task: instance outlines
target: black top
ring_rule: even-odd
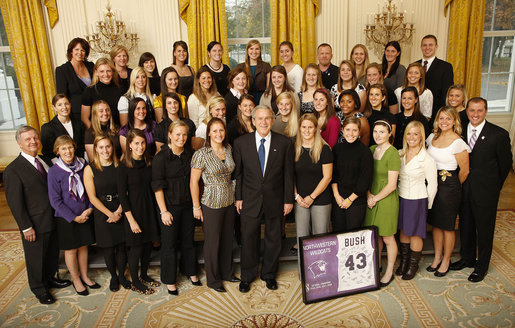
[[[54,144],[56,139],[60,136],[65,135],[69,135],[63,124],[59,121],[57,116],[53,116],[55,117],[47,123],[44,124],[41,128],[41,132],[42,154],[49,160],[50,160],[56,157],[53,151]],[[71,118],[72,127],[73,133],[73,139],[76,145],[75,156],[84,157],[84,150],[85,152],[84,143],[84,138],[85,128],[84,124],[79,119]]]
[[[370,187],[372,182],[374,161],[370,149],[357,139],[354,143],[349,143],[345,140],[341,143],[334,146],[333,150],[334,162],[332,183],[337,183],[339,194],[345,199],[353,193],[359,196],[354,202],[356,204],[366,204],[366,194]]]
[[[398,100],[393,90],[389,89],[387,89],[387,96],[388,106],[394,105],[398,104]]]
[[[107,85],[99,81],[96,84],[85,89],[82,95],[82,105],[91,107],[94,102],[98,100],[102,100],[106,101],[109,105],[114,122],[119,126],[120,122],[118,108],[118,102],[120,98],[125,92],[122,87],[117,87],[113,82]]]
[[[127,78],[121,78],[119,75],[119,81],[122,91],[123,91],[122,94],[125,94],[128,90],[130,86],[130,76],[132,72],[132,68],[127,67]]]
[[[194,152],[188,148],[184,148],[183,152],[179,155],[175,155],[170,148],[166,147],[167,148],[157,154],[153,160],[152,165],[152,188],[154,191],[163,190],[167,207],[168,208],[172,206],[191,202],[190,186],[191,160]]]
[[[118,196],[124,212],[131,211],[134,218],[137,222],[142,232],[140,233],[133,233],[127,220],[125,220],[124,225],[126,245],[135,246],[158,239],[158,230],[155,197],[151,187],[152,177],[152,168],[146,165],[144,160],[133,160],[133,168],[127,168],[123,162],[118,166]]]
[[[149,77],[148,79],[149,87],[151,94],[157,96],[161,94],[160,87],[160,78],[158,77]]]
[[[77,76],[71,63],[69,61],[57,67],[55,71],[56,77],[56,93],[61,93],[66,95],[71,104],[71,110],[75,117],[80,117],[81,109],[81,100],[82,94],[87,87],[81,79]],[[94,63],[87,61],[83,61],[88,71],[91,79],[93,76]]]
[[[218,72],[213,71],[210,66],[207,64],[202,67],[205,67],[211,71],[214,77],[214,80],[216,84],[218,92],[223,98],[229,91],[227,77],[230,70],[230,69],[227,65],[223,64],[223,68],[222,71]]]
[[[329,90],[331,89],[333,85],[337,84],[339,71],[338,67],[332,64],[330,64],[329,68],[325,71],[322,72],[322,82],[325,88]]]
[[[162,121],[155,126],[154,131],[154,141],[159,142],[164,144],[168,144],[168,131],[169,127],[173,120],[167,118]],[[187,118],[180,119],[187,124],[189,129],[188,133],[188,137],[186,142],[185,147],[191,148],[191,140],[195,135],[196,128],[194,122]]]
[[[114,146],[114,149],[117,157],[119,160],[122,155],[122,149],[120,143],[120,139],[118,133],[108,136],[111,140]],[[93,130],[90,128],[85,131],[84,138],[84,143],[85,145],[94,144],[94,140],[96,136],[94,134]],[[103,132],[105,132],[109,129],[107,125],[101,125],[101,128]],[[90,161],[92,160],[91,158]]]
[[[193,93],[194,75],[193,69],[189,66],[188,67],[190,71],[191,75],[187,76],[179,76],[179,88],[178,93],[185,96],[187,98]]]
[[[226,122],[230,122],[236,117],[238,108],[239,99],[233,95],[233,93],[229,90],[225,95],[226,109],[226,113],[225,118],[226,116]]]
[[[236,117],[227,125],[227,129],[228,141],[231,146],[233,146],[234,142],[234,140],[242,135],[249,133],[250,132],[245,132],[245,131],[244,127],[240,126],[240,124],[237,119],[237,117]]]
[[[315,165],[309,155],[309,148],[302,148],[302,152],[299,159],[295,164],[295,181],[297,189],[297,193],[303,198],[309,196],[316,188],[323,177],[323,172],[322,165],[332,163],[333,161],[333,156],[331,149],[328,145],[324,145],[318,162]],[[330,188],[329,186],[314,200],[313,205],[326,205],[331,203],[331,195]]]
[[[93,179],[96,195],[105,207],[114,213],[118,208],[120,204],[118,197],[118,180],[117,169],[112,163],[111,165],[102,167],[102,171],[97,169],[94,165],[89,165],[94,175]],[[94,223],[96,242],[99,247],[112,247],[125,241],[123,227],[123,223],[126,219],[123,215],[120,220],[115,223],[107,223],[108,217],[94,206]]]
[[[469,121],[469,119],[466,113],[466,110],[464,109],[458,113],[460,118],[462,129],[462,131],[467,128]]]
[[[394,142],[394,147],[400,150],[403,146],[403,139],[405,130],[408,124],[413,120],[413,116],[405,116],[403,111],[395,115],[396,125],[396,132]],[[429,123],[427,119],[422,115],[418,121],[419,121],[423,124],[425,132],[425,136],[423,136],[424,140],[428,137],[431,132],[429,129]]]
[[[367,118],[369,123],[371,134],[370,143],[369,141],[369,146],[375,145],[376,143],[373,137],[373,129],[374,123],[378,120],[384,120],[390,123],[392,126],[397,124],[396,120],[395,115],[391,114],[385,107],[381,111],[373,110],[371,116]]]

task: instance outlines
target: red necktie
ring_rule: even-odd
[[[423,67],[426,73],[427,73],[427,67],[428,61],[426,60],[424,60]]]

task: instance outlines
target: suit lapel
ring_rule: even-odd
[[[273,164],[270,163],[275,162],[277,155],[277,147],[276,138],[274,138],[274,135],[271,131],[271,138],[269,152],[267,159],[265,170],[265,174],[264,178],[266,178],[268,175]]]
[[[485,121],[485,125],[484,125],[482,130],[477,139],[476,143],[475,143],[473,151],[477,149],[479,147],[481,148],[484,143],[487,139],[489,132],[489,123]]]
[[[262,173],[257,149],[256,144],[256,131],[255,131],[251,134],[248,135],[252,135],[250,146],[251,144],[251,148],[250,153],[252,163],[255,163],[257,171],[261,172]],[[263,174],[260,175],[263,179]]]
[[[46,180],[40,172],[25,158],[20,154],[19,157],[20,166],[23,171],[28,173],[26,174],[30,174],[36,178],[39,179],[46,184],[47,182]]]

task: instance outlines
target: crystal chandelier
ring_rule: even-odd
[[[414,24],[412,23],[405,22],[406,14],[406,9],[403,13],[401,8],[396,7],[398,6],[390,0],[385,0],[385,5],[381,9],[378,2],[378,13],[368,15],[368,19],[365,30],[367,46],[369,45],[373,48],[376,55],[381,58],[384,52],[384,48],[389,41],[397,41],[402,45],[411,45],[414,32]],[[410,16],[413,17],[413,11]],[[402,0],[401,1],[401,6],[402,8]]]
[[[131,52],[136,49],[139,38],[137,33],[127,32],[125,23],[121,19],[121,14],[112,12],[110,3],[108,0],[106,7],[107,11],[102,20],[97,21],[92,30],[92,34],[86,36],[86,39],[89,43],[93,57],[101,57],[105,55],[108,55],[112,47],[116,45],[123,45]]]

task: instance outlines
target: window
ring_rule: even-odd
[[[230,61],[229,66],[232,68],[245,61],[245,51],[248,41],[255,39],[259,40],[262,46],[261,56],[264,62],[271,62],[270,51],[270,0],[225,0],[226,7],[229,53]]]
[[[494,112],[510,112],[513,100],[515,65],[515,58],[513,51],[515,32],[515,21],[512,14],[515,10],[515,2],[512,0],[487,0],[486,4],[482,59],[481,90],[481,96],[487,100],[489,111]]]

